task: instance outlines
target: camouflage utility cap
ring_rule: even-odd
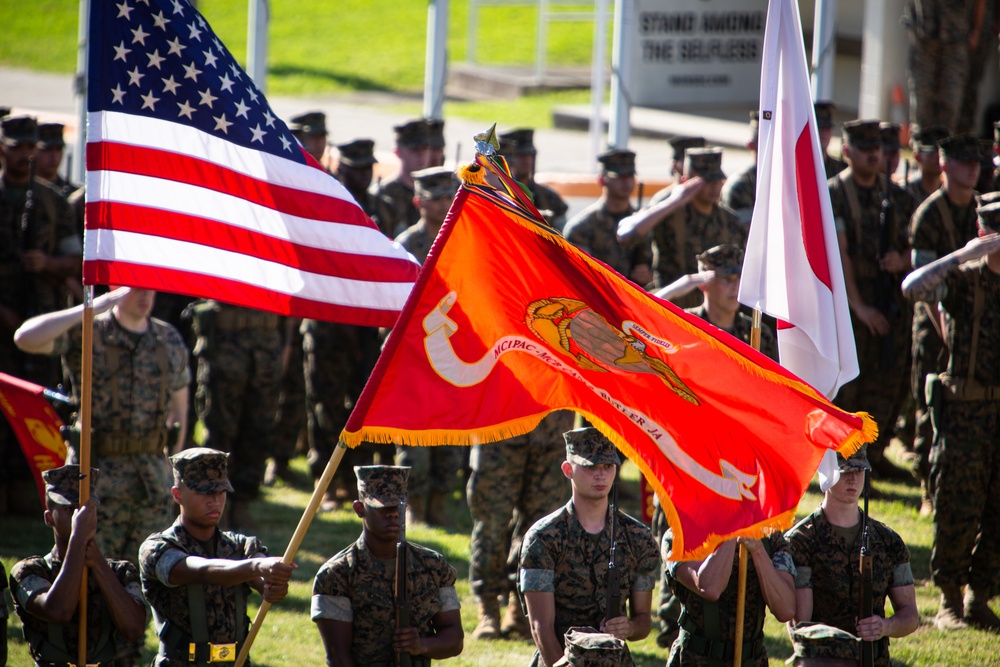
[[[410,173],[414,181],[414,190],[417,197],[427,200],[441,198],[453,198],[459,186],[459,182],[452,169],[445,167],[432,167]]]
[[[565,633],[565,646],[564,655],[553,667],[619,667],[624,647],[624,642],[613,635],[600,632],[592,627],[572,627]]]
[[[985,227],[995,231],[1000,231],[1000,203],[992,203],[977,208],[977,215],[981,224]]]
[[[357,484],[359,500],[367,506],[379,508],[398,505],[405,502],[407,498],[407,484],[410,468],[399,466],[374,465],[370,466],[355,466],[354,471],[357,478]]]
[[[834,127],[833,115],[836,105],[830,101],[816,101],[814,104],[814,109],[817,122],[818,129],[830,129]]]
[[[289,129],[294,133],[300,133],[307,136],[322,134],[327,134],[327,130],[325,124],[325,113],[316,111],[303,114],[292,118],[289,125]]]
[[[71,464],[42,472],[42,477],[45,483],[45,494],[53,502],[60,505],[74,506],[79,504],[79,490],[81,477],[79,465]],[[91,489],[94,487],[100,470],[92,468],[89,481]]]
[[[689,136],[679,136],[673,138],[668,141],[673,150],[673,154],[672,159],[677,162],[683,162],[686,151],[693,148],[702,148],[706,146],[706,141],[703,137]]]
[[[563,436],[566,443],[566,457],[568,462],[586,466],[609,464],[620,465],[621,461],[616,448],[612,442],[597,429],[593,427],[585,427],[565,432]]]
[[[24,143],[38,143],[38,126],[36,121],[33,117],[27,116],[6,117],[0,124],[0,137],[5,145],[9,146]]]
[[[941,126],[932,126],[919,130],[914,136],[914,145],[916,150],[922,153],[931,153],[937,150],[941,141],[949,136],[948,129]]]
[[[394,127],[396,138],[396,143],[400,146],[411,148],[425,147],[430,145],[430,129],[427,123],[422,120],[414,120]]]
[[[865,151],[881,147],[882,140],[879,120],[853,120],[843,124],[843,132],[845,143],[858,150]]]
[[[64,134],[64,125],[59,123],[44,123],[38,125],[38,147],[43,149],[48,148],[63,148],[65,145]]]
[[[611,177],[618,177],[632,175],[636,174],[635,163],[636,154],[630,150],[620,149],[611,149],[598,155],[597,159],[601,166],[602,174]]]
[[[533,141],[533,137],[534,129],[520,128],[502,134],[498,137],[501,147],[500,152],[504,155],[522,155],[529,154],[534,155],[536,151]]]
[[[1000,191],[995,191],[974,195],[977,203],[977,207],[983,207],[989,205],[989,204],[1000,203]]]
[[[233,488],[227,476],[228,453],[206,447],[197,447],[183,451],[169,458],[173,467],[175,485],[183,484],[188,488],[200,494],[216,494],[224,491],[233,492]]]
[[[723,277],[740,274],[742,270],[743,256],[743,251],[741,247],[735,244],[723,244],[711,248],[696,256],[700,270],[714,270],[717,277]]]
[[[685,151],[684,172],[686,176],[698,176],[707,181],[713,181],[724,180],[726,176],[721,167],[723,152],[721,148],[701,148]]]
[[[339,164],[349,167],[358,168],[369,167],[378,162],[374,155],[374,141],[369,139],[356,139],[358,140],[336,146],[339,152]]]
[[[867,458],[867,444],[863,444],[856,452],[849,457],[845,459],[841,453],[837,451],[837,455],[838,468],[840,472],[866,471],[870,471],[871,467]]]
[[[898,123],[886,122],[880,123],[880,133],[883,150],[888,151],[899,151],[901,147],[900,140],[900,126]]]
[[[819,623],[801,623],[792,628],[792,638],[794,649],[794,656],[799,658],[857,660],[859,656],[859,648],[860,640],[850,633],[833,626]]]
[[[939,143],[939,147],[943,158],[953,160],[971,162],[980,160],[981,156],[979,140],[974,136],[967,134],[960,134],[943,139]]]
[[[444,133],[445,121],[440,119],[430,118],[426,120],[428,140],[428,145],[434,148],[442,148],[446,145]]]

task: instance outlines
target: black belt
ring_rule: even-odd
[[[411,667],[430,667],[432,661],[424,656],[411,656]],[[366,667],[396,667],[396,662],[393,660],[389,661],[378,661],[366,663]]]
[[[242,647],[242,643],[214,644],[210,642],[198,643],[190,642],[174,647],[169,647],[161,642],[159,654],[171,660],[195,663],[228,663],[235,662],[237,655]]]

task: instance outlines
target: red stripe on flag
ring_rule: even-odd
[[[355,202],[284,186],[250,177],[217,163],[165,150],[108,142],[88,143],[87,158],[87,170],[121,172],[185,183],[238,197],[250,202],[291,215],[312,219],[377,228]]]
[[[819,186],[815,164],[810,128],[808,120],[796,142],[795,153],[795,175],[801,226],[806,255],[811,268],[817,279],[829,289],[832,290],[820,203]]]
[[[373,282],[411,282],[414,278],[414,266],[411,260],[334,251],[306,246],[215,220],[147,207],[103,201],[85,205],[89,230],[108,229],[182,241],[231,252],[247,255],[248,261],[268,261],[282,264],[309,273]]]
[[[350,306],[317,301],[280,293],[270,289],[233,280],[161,267],[154,267],[122,261],[93,260],[84,264],[84,284],[118,284],[160,291],[193,294],[210,294],[214,298],[231,304],[283,314],[294,314],[298,317],[376,327],[390,327],[394,325],[398,315],[398,311]]]

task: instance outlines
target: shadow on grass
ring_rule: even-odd
[[[307,66],[281,65],[273,65],[268,68],[269,74],[280,77],[307,77],[324,81],[349,89],[357,91],[378,92],[392,92],[391,88],[370,78],[354,74]]]

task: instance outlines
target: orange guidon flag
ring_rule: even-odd
[[[874,437],[876,428],[870,417],[843,412],[788,371],[731,336],[645,292],[534,220],[536,212],[485,185],[462,186],[417,282],[341,438],[350,446],[371,442],[428,445],[489,443],[530,431],[550,411],[567,408],[582,414],[639,467],[659,496],[675,536],[673,558],[690,559],[706,556],[721,542],[736,535],[757,536],[790,526],[798,503],[827,448],[849,453]]]

